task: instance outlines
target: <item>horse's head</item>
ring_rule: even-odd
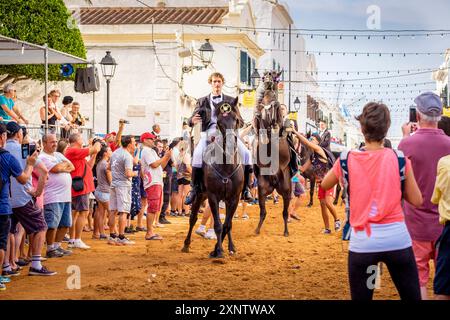
[[[277,95],[275,91],[270,90],[266,90],[262,101],[257,107],[256,117],[257,121],[257,130],[263,129],[270,130],[276,130],[282,127],[283,117],[281,112],[281,108],[280,104],[277,100]]]
[[[217,104],[214,104],[215,108],[215,112],[217,116],[217,126],[223,136],[226,136],[226,134],[234,131],[239,128],[243,126],[242,119],[238,115],[238,110],[237,112],[238,104],[238,96],[230,102],[223,101]]]
[[[266,71],[263,76],[262,79],[264,90],[268,90],[277,91],[277,87],[279,82],[280,82],[282,72],[274,71]]]

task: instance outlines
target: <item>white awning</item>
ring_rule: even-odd
[[[45,64],[45,56],[44,56],[46,47],[11,38],[1,35],[0,36],[0,65],[11,65],[34,64]],[[49,48],[47,48],[48,52],[48,64],[82,64],[91,63],[86,60],[72,55]]]

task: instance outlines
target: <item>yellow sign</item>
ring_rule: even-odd
[[[244,108],[253,108],[255,107],[256,99],[256,91],[254,90],[252,91],[245,91],[243,94],[242,104]]]
[[[288,118],[291,120],[297,120],[297,112],[292,112],[288,114]]]
[[[450,117],[450,107],[446,107],[448,108],[444,108],[443,111],[443,115],[449,117]]]

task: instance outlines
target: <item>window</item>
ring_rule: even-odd
[[[240,79],[241,83],[244,83],[248,85],[252,85],[253,83],[252,79],[251,78],[252,71],[255,69],[256,65],[256,61],[250,57],[247,53],[248,52],[241,51],[240,54]]]

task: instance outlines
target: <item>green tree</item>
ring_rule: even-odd
[[[79,29],[75,26],[68,10],[62,0],[2,0],[0,3],[0,34],[13,38],[41,45],[47,44],[50,48],[65,52],[81,58],[86,58],[86,50]],[[0,85],[7,82],[16,82],[22,80],[29,79],[44,80],[45,76],[45,70],[43,65],[12,65],[4,66],[0,65],[0,75],[4,78],[0,81]],[[54,81],[66,79],[61,76],[59,72],[60,66],[56,65],[49,65],[49,80]]]

